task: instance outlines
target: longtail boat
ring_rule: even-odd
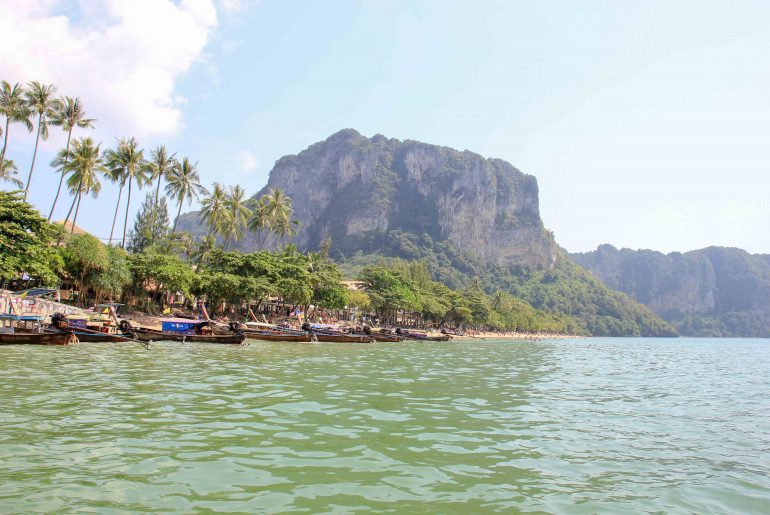
[[[86,324],[87,318],[79,315],[69,316],[59,313],[52,314],[50,327],[57,332],[70,332],[74,334],[80,342],[135,342],[134,334],[130,331],[130,327],[124,325],[129,331],[119,332],[114,325],[100,324]]]
[[[147,328],[137,328],[131,327],[131,331],[135,334],[137,339],[144,342],[163,341],[195,342],[226,344],[242,344],[246,337],[242,332],[227,334],[215,334],[211,326],[211,322],[204,320],[180,319],[166,319],[161,322],[161,331]]]
[[[301,327],[310,333],[311,337],[311,341],[326,342],[370,343],[374,341],[372,337],[368,335],[345,333],[332,329],[328,326],[311,325],[306,323]]]
[[[230,322],[226,330],[221,327],[214,327],[215,334],[225,334],[242,333],[249,339],[268,341],[293,342],[311,342],[311,336],[309,333],[271,324],[258,322],[248,322],[244,323],[236,322]]]
[[[36,315],[25,315],[21,316],[13,315],[0,315],[0,345],[67,345],[78,341],[74,335],[70,332],[44,332],[42,324],[44,317]]]
[[[450,340],[451,336],[447,334],[443,334],[434,336],[431,336],[426,333],[414,332],[401,330],[400,333],[405,339],[423,341],[446,341]]]

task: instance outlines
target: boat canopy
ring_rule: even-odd
[[[52,289],[40,288],[32,288],[30,289],[21,290],[14,292],[14,295],[28,297],[34,297],[51,294],[56,292],[57,290]]]
[[[0,314],[0,320],[28,321],[36,321],[40,322],[44,320],[46,316],[40,315],[20,315],[4,314]]]

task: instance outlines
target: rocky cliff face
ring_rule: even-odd
[[[298,236],[294,240],[300,248],[316,248],[327,237],[331,237],[337,251],[354,252],[365,234],[395,230],[428,235],[436,241],[447,240],[487,261],[503,264],[521,264],[549,266],[554,259],[556,246],[550,233],[544,229],[539,213],[537,181],[533,176],[524,174],[505,161],[485,158],[468,151],[461,152],[448,148],[411,141],[401,141],[378,135],[368,139],[350,128],[339,132],[296,155],[285,156],[276,162],[266,186],[258,196],[274,188],[283,189],[293,200],[296,217],[301,223]]]
[[[664,319],[674,324],[682,335],[723,336],[770,336],[770,258],[766,255],[752,255],[740,249],[715,247],[684,253],[665,254],[647,250],[636,251],[627,249],[619,250],[610,245],[602,245],[596,251],[570,256],[573,260],[587,269],[610,288],[624,292],[649,307]]]

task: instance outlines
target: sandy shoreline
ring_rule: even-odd
[[[465,340],[500,339],[532,340],[555,339],[577,339],[584,338],[584,336],[559,334],[553,333],[479,333],[474,335],[452,336],[452,340]]]

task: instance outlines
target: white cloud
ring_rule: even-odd
[[[258,160],[256,155],[252,152],[248,150],[242,150],[235,155],[235,162],[240,171],[245,172],[250,172],[255,171],[258,165]]]
[[[100,131],[114,135],[152,136],[172,134],[182,126],[181,106],[185,102],[175,91],[175,83],[195,62],[202,59],[204,49],[218,20],[213,0],[130,0],[81,0],[73,15],[61,14],[72,12],[71,2],[59,0],[0,0],[0,32],[4,38],[3,57],[0,61],[0,78],[14,82],[37,80],[56,84],[62,94],[82,97],[89,116],[98,118]]]

